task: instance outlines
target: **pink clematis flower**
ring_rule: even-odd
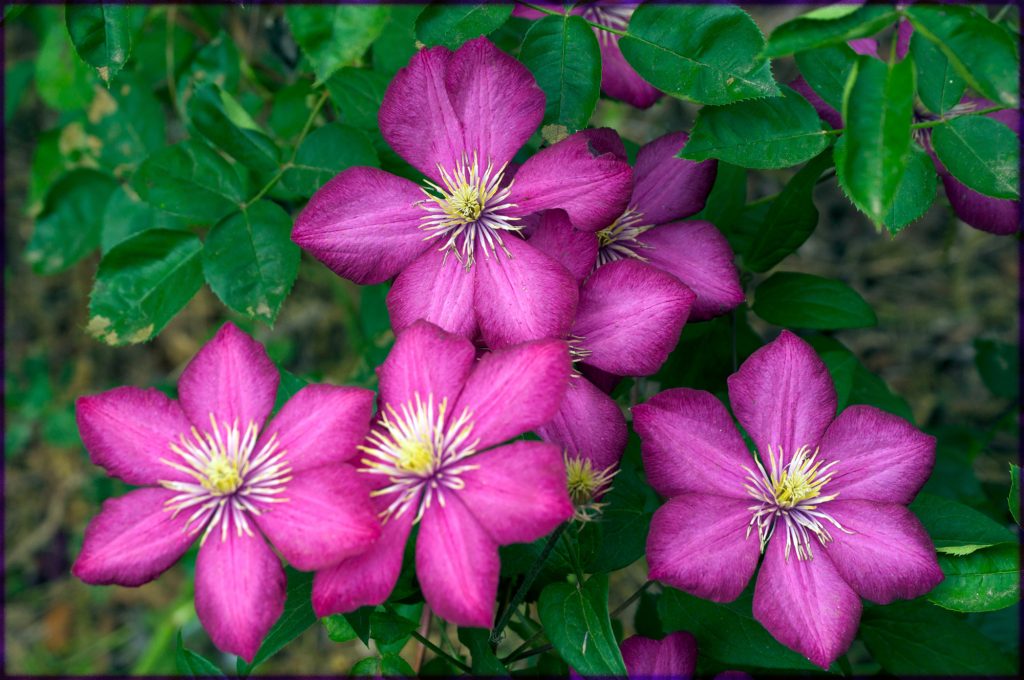
[[[685,631],[676,631],[658,640],[634,635],[621,642],[619,646],[627,672],[627,676],[630,680],[668,678],[688,680],[695,675],[697,656],[697,643],[693,635]],[[716,675],[714,680],[748,680],[751,676],[745,673],[736,671],[726,671]],[[582,677],[572,670],[570,675],[573,679]]]
[[[385,523],[380,541],[370,550],[315,574],[312,605],[320,616],[382,603],[389,595],[399,575],[406,542],[414,524],[420,525],[416,545],[416,574],[427,602],[438,615],[460,626],[490,627],[500,571],[498,545],[534,541],[573,515],[559,449],[544,442],[524,441],[498,446],[552,418],[571,374],[567,344],[555,338],[526,343],[489,353],[477,361],[473,343],[421,320],[400,333],[386,362],[379,368],[380,416],[363,447],[362,474],[375,481],[374,501]]]
[[[826,367],[806,342],[785,330],[777,339],[754,353],[727,382],[734,414],[756,446],[758,454],[753,459],[724,406],[710,393],[682,388],[667,390],[633,409],[635,427],[641,438],[644,466],[651,485],[669,501],[654,514],[647,545],[650,577],[700,597],[721,602],[735,600],[752,576],[761,553],[765,555],[754,591],[753,614],[776,639],[824,668],[842,654],[854,639],[861,612],[860,596],[881,604],[925,594],[943,579],[933,547],[921,524],[907,507],[932,471],[935,441],[900,418],[868,406],[851,406],[836,417],[836,393]]]
[[[366,550],[382,532],[369,503],[370,488],[348,461],[369,429],[374,393],[365,389],[319,385],[305,386],[264,426],[274,402],[280,376],[262,346],[228,322],[189,364],[179,380],[179,402],[154,389],[123,387],[77,399],[77,424],[92,461],[123,481],[145,487],[105,502],[100,514],[87,526],[82,550],[71,572],[86,583],[137,586],[150,581],[174,564],[198,537],[200,546],[196,567],[196,612],[217,647],[252,661],[264,636],[284,610],[286,573],[265,538],[298,570],[317,570]]]
[[[521,218],[552,207],[564,209],[581,228],[597,228],[625,209],[632,171],[625,161],[594,146],[588,133],[575,134],[533,155],[510,177],[508,163],[537,128],[544,114],[544,96],[527,68],[482,37],[468,42],[453,53],[444,46],[420,50],[389,84],[379,114],[381,134],[399,154],[427,177],[424,187],[378,169],[360,167],[344,170],[316,193],[296,221],[291,238],[341,276],[360,284],[380,283],[397,275],[387,299],[392,325],[398,332],[421,318],[471,339],[480,334],[489,347],[501,347],[527,340],[564,335],[572,321],[578,292],[571,276],[558,263],[520,238]]]

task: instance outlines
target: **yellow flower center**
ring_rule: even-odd
[[[423,439],[410,439],[402,441],[399,445],[399,455],[395,467],[407,472],[422,473],[428,471],[434,460],[434,452],[430,442]]]
[[[205,478],[201,484],[214,495],[224,495],[232,493],[241,486],[242,480],[237,462],[230,460],[225,456],[219,456],[211,460],[204,472]]]
[[[613,471],[614,466],[604,469],[595,468],[591,460],[581,457],[570,457],[566,453],[565,460],[567,479],[567,485],[571,500],[576,509],[574,518],[582,522],[590,521],[599,513],[605,504],[595,500],[608,490],[617,471]]]

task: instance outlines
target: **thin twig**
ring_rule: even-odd
[[[501,618],[493,629],[489,638],[492,643],[500,642],[503,630],[508,625],[512,614],[522,602],[532,584],[541,571],[544,563],[567,527],[567,522],[560,525],[552,534],[527,573]]]
[[[631,604],[642,595],[645,590],[655,583],[653,582],[655,581],[649,580],[643,584],[626,600],[613,610],[610,612],[609,617],[614,618],[623,611]]]

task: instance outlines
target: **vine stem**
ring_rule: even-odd
[[[568,526],[568,522],[560,525],[552,534],[524,578],[509,604],[506,608],[496,626],[492,629],[489,639],[491,643],[499,643],[503,631],[511,619],[513,613],[523,601],[530,587],[540,573],[544,563]]]
[[[615,617],[627,608],[631,604],[639,598],[647,588],[654,584],[654,581],[648,580],[643,584],[628,598],[613,610],[610,613],[610,618]]]
[[[430,650],[439,656],[444,658],[457,667],[466,672],[471,672],[471,667],[460,660],[449,654],[421,634],[418,630],[414,630],[410,635],[426,648]],[[401,617],[391,604],[385,603],[385,608],[390,614]]]

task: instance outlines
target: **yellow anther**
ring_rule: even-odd
[[[215,495],[225,495],[234,492],[242,483],[237,464],[222,456],[218,456],[211,461],[205,471],[205,480],[202,485]]]
[[[414,439],[399,442],[399,456],[395,466],[401,470],[416,473],[427,472],[434,461],[434,454],[433,449],[429,441]]]

